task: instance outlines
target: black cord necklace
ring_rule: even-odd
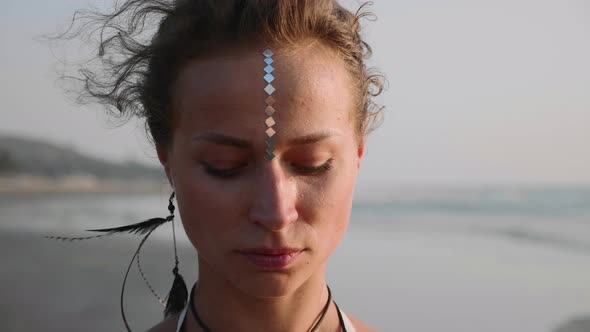
[[[202,320],[198,314],[195,307],[193,299],[194,297],[194,293],[197,283],[195,283],[192,288],[190,293],[189,302],[190,307],[192,312],[200,327],[206,332],[212,332]],[[331,299],[331,291],[328,285],[327,287],[328,291],[328,299],[322,311],[322,313],[319,319],[313,327],[310,332],[314,332],[318,328],[324,317],[329,307]],[[346,332],[346,328],[343,321],[341,314],[335,300],[334,303],[336,306],[338,313],[340,325],[344,332]],[[184,320],[181,326],[180,331],[184,331],[184,327],[186,320]]]

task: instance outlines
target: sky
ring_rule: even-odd
[[[363,23],[364,34],[375,53],[368,65],[376,68],[388,78],[387,90],[376,101],[385,106],[383,122],[368,138],[357,186],[369,190],[377,186],[388,187],[409,184],[491,185],[516,184],[590,184],[590,43],[590,3],[584,0],[375,0],[371,10],[377,15],[377,21]],[[87,7],[87,1],[3,0],[0,17],[0,134],[18,134],[67,145],[93,156],[117,161],[133,159],[157,166],[157,159],[140,123],[132,121],[121,127],[114,127],[100,107],[79,107],[74,105],[56,83],[57,56],[75,56],[75,50],[52,48],[34,38],[39,35],[59,31],[65,27],[75,9]],[[358,1],[347,0],[341,2],[353,10],[358,7]]]

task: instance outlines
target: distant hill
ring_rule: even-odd
[[[114,163],[87,156],[70,148],[33,139],[12,136],[0,135],[0,175],[30,175],[50,177],[60,177],[76,175],[91,175],[101,179],[147,179],[160,180],[166,178],[162,170],[154,167],[150,167],[136,162]]]

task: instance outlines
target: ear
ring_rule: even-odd
[[[364,137],[363,137],[360,142],[357,149],[358,158],[357,165],[357,170],[360,169],[360,163],[362,158],[363,158],[365,150],[365,143],[366,141]]]
[[[174,189],[174,183],[173,178],[171,173],[171,169],[170,160],[171,153],[169,148],[163,145],[156,145],[156,149],[159,161],[163,167],[170,184]]]

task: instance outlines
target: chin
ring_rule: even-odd
[[[262,270],[249,267],[238,271],[235,269],[228,273],[229,277],[227,279],[235,288],[244,293],[257,298],[272,298],[281,297],[293,293],[313,275],[310,270],[311,266],[308,256],[306,259],[301,260],[299,263],[287,269],[277,270]],[[235,264],[234,267],[238,266],[243,267],[243,264]]]
[[[279,278],[274,277],[270,278],[266,277],[267,278],[248,278],[239,280],[236,286],[240,291],[256,298],[275,298],[285,296],[293,293],[301,285],[295,281],[297,280],[290,279],[278,280]]]

